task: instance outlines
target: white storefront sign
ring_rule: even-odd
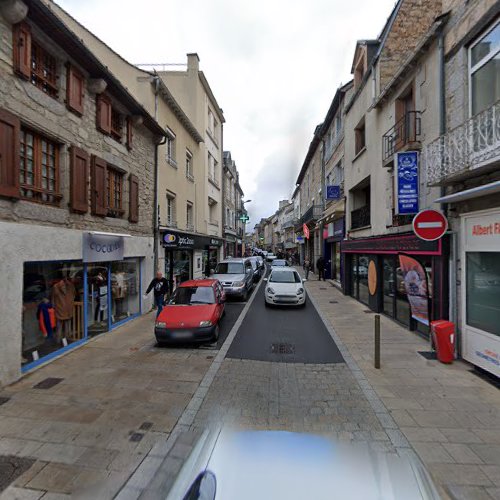
[[[479,212],[463,216],[462,221],[462,283],[463,289],[462,298],[463,356],[466,360],[500,377],[500,331],[498,327],[500,316],[500,247],[500,211]]]

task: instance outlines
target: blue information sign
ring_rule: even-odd
[[[418,152],[414,151],[396,153],[396,164],[397,166],[396,173],[397,214],[414,214],[419,212],[419,191]]]
[[[338,185],[329,185],[327,186],[326,187],[326,198],[329,199],[335,200],[336,199],[340,199],[340,186]]]

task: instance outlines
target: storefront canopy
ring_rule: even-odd
[[[439,198],[434,201],[437,203],[451,203],[458,202],[474,198],[485,196],[496,193],[500,192],[500,181],[497,181],[477,187],[465,190],[445,196]]]

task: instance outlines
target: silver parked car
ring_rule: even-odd
[[[249,294],[253,288],[254,278],[254,270],[251,261],[247,258],[233,258],[223,260],[217,264],[214,274],[211,277],[220,281],[227,296],[232,296],[237,297],[243,300],[247,300]]]

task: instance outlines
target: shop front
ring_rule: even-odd
[[[215,268],[219,259],[219,253],[223,243],[222,239],[212,237],[178,232],[169,231],[162,233],[162,241],[165,253],[165,276],[169,282],[170,286],[170,290],[174,290],[182,282],[192,279],[199,279],[210,274],[210,270]]]
[[[429,335],[429,322],[435,319],[446,319],[448,315],[448,244],[446,239],[428,242],[419,239],[413,233],[390,236],[341,241],[341,251],[345,262],[344,275],[344,292],[365,304],[373,311],[383,313],[409,328],[425,335]]]
[[[342,278],[343,262],[341,250],[341,242],[344,237],[344,218],[341,218],[329,223],[326,229],[324,229],[324,258],[326,263],[325,272],[325,278],[334,280],[339,287],[341,284]]]
[[[141,264],[145,257],[125,257],[126,237],[118,235],[83,232],[81,236],[80,259],[42,260],[27,260],[22,263],[22,358],[21,362],[23,371],[27,370],[67,349],[84,342],[95,335],[106,332],[140,315],[142,310],[141,297],[142,282]]]
[[[462,302],[461,329],[463,341],[462,355],[464,359],[490,372],[498,377],[500,376],[500,209],[491,211],[477,212],[463,215],[461,223],[462,241],[461,261],[462,265]]]
[[[225,258],[232,257],[236,257],[238,252],[237,247],[237,241],[236,236],[230,235],[229,234],[225,236],[224,250],[224,254]]]

